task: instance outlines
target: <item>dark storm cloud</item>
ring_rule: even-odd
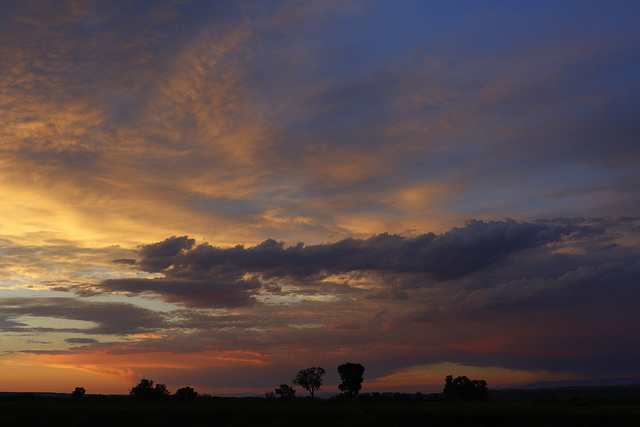
[[[636,309],[630,301],[637,299],[640,294],[635,285],[640,279],[640,263],[637,258],[620,261],[602,261],[598,264],[587,263],[553,278],[543,278],[537,275],[506,282],[498,283],[486,288],[465,290],[458,293],[456,300],[449,302],[449,309],[457,311],[459,317],[476,318],[498,311],[511,311],[543,306],[547,308],[560,309],[596,301],[603,305],[619,312],[627,312],[632,316]]]
[[[171,303],[184,304],[196,307],[229,308],[255,305],[256,301],[252,295],[252,291],[260,287],[260,283],[249,281],[241,281],[230,283],[222,283],[213,281],[195,280],[147,279],[134,279],[112,279],[103,281],[99,286],[76,291],[80,296],[84,292],[88,294],[107,292],[121,292],[130,295],[152,294],[161,295],[164,300]]]
[[[195,243],[195,239],[190,239],[186,236],[180,237],[173,236],[161,242],[142,246],[139,251],[141,256],[140,265],[146,271],[155,272],[164,270],[171,265],[171,260],[186,250],[191,249]]]
[[[27,324],[20,322],[16,322],[9,319],[13,316],[7,315],[3,315],[1,316],[0,317],[0,328],[4,330],[19,327],[19,328],[27,326]]]
[[[633,301],[637,300],[639,290],[636,285],[640,279],[640,249],[633,243],[639,236],[632,219],[609,220],[601,219],[586,220],[579,219],[557,219],[556,223],[570,223],[581,224],[578,230],[567,237],[562,244],[532,248],[511,255],[482,270],[478,270],[464,277],[434,284],[431,293],[422,295],[412,294],[412,298],[420,300],[423,306],[409,315],[411,321],[426,323],[436,322],[449,318],[476,320],[521,313],[525,310],[565,310],[571,307],[586,307],[598,302],[600,310],[609,310],[631,319],[637,316]],[[391,289],[405,291],[415,288],[412,281],[421,279],[395,276],[386,280]]]
[[[0,306],[7,320],[18,316],[39,317],[48,317],[71,320],[94,322],[98,326],[82,328],[64,328],[64,329],[32,327],[28,325],[18,324],[12,321],[4,322],[3,331],[48,331],[53,332],[61,330],[73,332],[96,334],[115,334],[119,335],[141,333],[157,330],[168,326],[162,314],[130,304],[114,302],[92,302],[84,301],[74,298],[31,298],[14,297],[0,299]]]
[[[365,240],[357,239],[345,239],[335,243],[304,246],[301,242],[295,246],[285,247],[284,243],[269,239],[249,249],[241,246],[225,249],[203,244],[194,247],[193,239],[172,237],[162,242],[142,247],[140,264],[149,272],[163,272],[169,277],[193,277],[225,275],[240,277],[246,273],[258,273],[265,279],[287,276],[311,277],[323,274],[335,274],[358,271],[383,271],[407,273],[426,273],[439,280],[457,278],[486,267],[512,253],[560,241],[573,233],[590,228],[586,226],[522,223],[511,220],[487,222],[472,220],[463,227],[453,229],[440,235],[429,233],[414,237],[406,237],[384,233]]]
[[[530,304],[543,300],[551,292],[559,296],[570,292],[571,286],[563,285],[569,278],[588,267],[611,265],[617,261],[627,260],[616,268],[624,270],[612,279],[620,279],[625,274],[631,274],[633,250],[611,243],[616,234],[608,229],[621,229],[615,221],[568,219],[531,223],[511,221],[468,221],[464,227],[457,227],[441,234],[429,233],[413,237],[408,237],[385,233],[366,239],[346,239],[333,243],[289,246],[271,239],[252,247],[237,246],[229,248],[215,247],[205,243],[196,245],[195,240],[187,237],[171,237],[161,242],[140,246],[137,265],[144,271],[165,276],[151,279],[135,278],[109,279],[99,283],[72,287],[76,294],[83,296],[113,293],[124,293],[130,295],[157,295],[167,302],[192,307],[227,308],[258,305],[258,294],[265,298],[294,296],[304,298],[345,296],[375,300],[414,301],[425,305],[418,315],[412,315],[416,320],[433,310],[459,311],[463,308],[500,306],[498,300],[504,302],[503,308],[516,304]],[[557,249],[568,245],[581,250],[582,254],[557,253]],[[421,289],[436,289],[429,297],[421,296]]]

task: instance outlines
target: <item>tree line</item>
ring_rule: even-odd
[[[310,367],[299,371],[292,381],[293,386],[283,383],[272,392],[265,393],[267,398],[273,398],[277,396],[283,401],[290,401],[295,399],[296,391],[294,387],[298,386],[307,391],[313,400],[316,391],[321,389],[323,382],[323,377],[327,371],[321,367]],[[459,376],[454,379],[451,374],[445,377],[445,385],[442,393],[451,401],[482,401],[488,399],[488,388],[485,380],[472,380],[465,376]],[[190,386],[180,388],[172,396],[164,384],[160,384],[148,379],[142,379],[139,384],[130,389],[129,396],[137,401],[156,401],[172,397],[178,401],[193,401],[200,395]],[[338,366],[337,371],[342,382],[337,387],[341,391],[339,398],[349,400],[357,398],[361,389],[365,369],[361,364],[349,362]],[[85,394],[86,390],[82,387],[76,387],[72,394],[74,398],[81,399]]]

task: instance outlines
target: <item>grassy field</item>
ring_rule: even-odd
[[[168,402],[162,403],[138,403],[130,401],[101,401],[45,400],[41,401],[26,401],[0,402],[0,426],[225,426],[331,426],[509,426],[640,426],[640,404],[598,405],[583,405],[540,403],[496,403],[392,402],[357,404],[333,404],[325,401],[288,403],[260,401],[210,401],[187,403]]]

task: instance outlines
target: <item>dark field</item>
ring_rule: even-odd
[[[640,404],[537,403],[495,402],[475,403],[423,402],[374,402],[343,404],[324,401],[270,402],[260,399],[250,401],[238,399],[189,402],[140,403],[126,400],[106,400],[102,401],[61,399],[62,400],[0,401],[0,425],[5,426],[229,426],[355,426],[506,426],[640,426]]]

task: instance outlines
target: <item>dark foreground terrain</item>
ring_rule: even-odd
[[[455,403],[443,402],[393,402],[337,403],[303,400],[287,403],[277,401],[232,399],[204,400],[189,402],[142,403],[121,399],[85,399],[75,401],[71,399],[37,399],[30,401],[24,400],[0,401],[0,426],[185,426],[331,426],[509,426],[640,426],[640,403],[602,404],[575,402],[520,403],[516,402]]]

